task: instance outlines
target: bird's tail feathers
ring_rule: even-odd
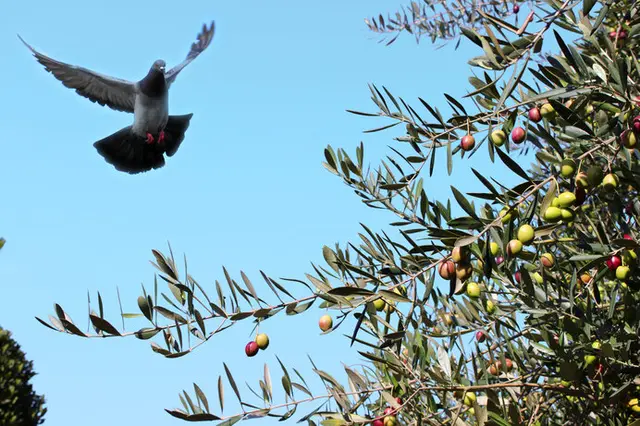
[[[145,139],[137,135],[132,132],[132,126],[128,126],[109,136],[94,143],[94,146],[98,152],[108,163],[113,165],[117,170],[131,174],[135,174],[159,168],[164,166],[165,162],[163,154],[164,150],[155,144],[147,144]]]
[[[164,130],[165,136],[166,155],[170,157],[175,154],[184,138],[186,130],[188,129],[193,113],[177,116],[169,116]]]
[[[132,126],[128,126],[109,136],[94,143],[94,146],[98,152],[108,163],[113,165],[117,170],[131,174],[135,174],[163,167],[165,163],[164,154],[171,157],[175,154],[183,140],[193,114],[177,116],[169,116],[164,131],[164,140],[161,144],[156,141],[150,144],[145,139],[133,133]]]

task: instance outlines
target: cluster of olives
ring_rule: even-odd
[[[474,268],[471,262],[471,254],[468,247],[455,247],[450,254],[450,259],[441,261],[438,271],[441,277],[446,280],[451,280],[456,278],[463,282],[472,276]],[[471,299],[479,299],[482,294],[482,286],[477,282],[469,282],[465,284],[465,292]],[[494,314],[496,307],[492,300],[487,300],[485,308],[488,314]],[[498,254],[499,248],[496,243],[491,243],[491,250],[494,256]],[[477,266],[482,267],[480,259]],[[444,321],[449,325],[449,321]]]
[[[465,406],[469,407],[469,413],[474,415],[474,410],[473,405],[477,402],[477,397],[474,392],[458,390],[454,392],[454,397],[462,400]]]
[[[527,113],[527,116],[529,120],[535,123],[540,122],[543,118],[552,121],[556,116],[556,111],[550,103],[545,103],[539,108],[535,106],[530,109]],[[507,136],[504,130],[500,129],[493,130],[489,137],[490,140],[493,145],[498,147],[503,146],[507,139]],[[511,134],[510,134],[512,142],[518,145],[524,142],[527,137],[527,132],[523,127],[517,126],[512,129]]]
[[[469,250],[465,247],[455,247],[452,251],[450,256],[451,260],[446,260],[440,263],[439,268],[439,273],[442,278],[446,280],[450,280],[456,277],[462,281],[464,281],[472,275],[473,271],[473,267],[471,264]]]
[[[617,40],[618,44],[620,45],[624,43],[628,36],[627,31],[626,32],[622,27],[616,29],[612,28],[608,35],[609,35],[609,38],[613,41]]]
[[[497,376],[502,371],[511,372],[514,367],[513,361],[509,358],[505,358],[504,366],[500,360],[490,363],[487,371],[492,375]]]
[[[612,255],[604,262],[612,275],[619,280],[623,282],[628,279],[631,273],[636,269],[637,263],[637,255],[634,249],[625,249],[618,253]],[[623,238],[629,240],[633,240],[630,234],[624,234]]]
[[[631,411],[632,411],[635,413],[640,413],[640,402],[638,398],[633,398],[628,401],[627,405]]]
[[[391,407],[387,406],[383,412],[384,418],[379,418],[371,422],[372,426],[397,426],[397,420],[396,413],[397,415],[397,410]],[[403,404],[402,398],[396,397],[396,402],[401,405]]]
[[[245,347],[245,353],[248,357],[252,357],[256,355],[259,350],[266,350],[269,345],[269,336],[265,333],[260,333],[262,334],[257,334],[254,340],[247,343]]]

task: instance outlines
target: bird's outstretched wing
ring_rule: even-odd
[[[61,82],[67,87],[74,89],[80,95],[88,99],[101,105],[106,106],[118,111],[133,112],[135,103],[136,89],[135,83],[125,80],[115,78],[100,74],[85,68],[60,62],[38,52],[27,43],[18,35],[20,39],[31,51],[39,62]]]
[[[209,46],[213,38],[215,29],[215,23],[211,22],[209,29],[204,23],[203,28],[197,37],[197,41],[193,43],[189,52],[185,60],[166,72],[165,77],[168,85],[170,85],[176,78],[180,71],[190,63]]]

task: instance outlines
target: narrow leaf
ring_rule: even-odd
[[[239,401],[242,405],[242,402],[239,391],[236,384],[235,380],[234,380],[232,375],[225,362],[223,364],[226,374],[231,386]]]
[[[93,325],[98,329],[109,334],[119,336],[121,335],[119,331],[112,325],[107,321],[95,315],[91,314],[90,319]]]

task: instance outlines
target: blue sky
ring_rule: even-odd
[[[77,0],[53,2],[8,2],[3,7],[0,44],[5,59],[0,84],[3,136],[0,142],[0,178],[3,183],[0,234],[9,241],[0,254],[0,325],[12,331],[39,373],[33,384],[47,399],[47,425],[181,424],[162,410],[178,406],[177,393],[195,381],[216,401],[214,388],[224,360],[240,382],[256,384],[267,361],[277,384],[281,374],[274,355],[311,377],[307,353],[326,371],[339,371],[342,363],[361,362],[339,333],[320,337],[316,322],[322,313],[316,308],[296,317],[276,317],[261,326],[271,337],[270,350],[248,360],[242,348],[251,337],[251,323],[238,324],[189,356],[169,361],[151,351],[147,343],[132,339],[87,340],[52,332],[36,322],[34,316],[46,317],[59,302],[82,328],[86,327],[86,291],[102,293],[110,320],[118,325],[116,289],[119,285],[125,310],[134,311],[141,282],[151,289],[154,271],[149,262],[152,248],[164,250],[169,240],[178,258],[187,253],[190,274],[213,290],[213,281],[223,279],[222,265],[236,278],[243,269],[258,286],[258,293],[271,297],[259,278],[260,268],[273,277],[300,277],[322,258],[321,246],[357,239],[360,221],[379,231],[395,218],[383,212],[366,208],[348,188],[321,166],[326,144],[353,152],[361,140],[365,142],[365,160],[375,166],[401,128],[366,136],[361,132],[388,122],[350,115],[345,109],[375,111],[366,84],[384,85],[416,107],[418,95],[447,112],[441,91],[460,98],[466,91],[471,70],[465,61],[480,53],[466,41],[457,52],[452,45],[436,51],[426,40],[418,46],[409,35],[387,48],[364,25],[363,18],[396,10],[397,2],[374,1],[326,2],[260,1],[234,2],[191,1],[188,7],[165,1],[114,1],[93,3]],[[217,31],[211,47],[181,73],[169,96],[172,114],[195,113],[183,144],[163,169],[136,176],[118,173],[93,150],[92,143],[130,124],[133,116],[95,105],[60,84],[40,66],[16,37],[17,32],[38,50],[57,59],[130,80],[142,78],[155,58],[164,58],[170,67],[183,59],[203,22],[215,19]],[[426,185],[431,198],[450,198],[449,183],[478,190],[467,164],[503,179],[513,179],[488,162],[485,153],[457,165],[450,179],[443,169]],[[235,409],[231,389],[227,387],[227,404]]]

